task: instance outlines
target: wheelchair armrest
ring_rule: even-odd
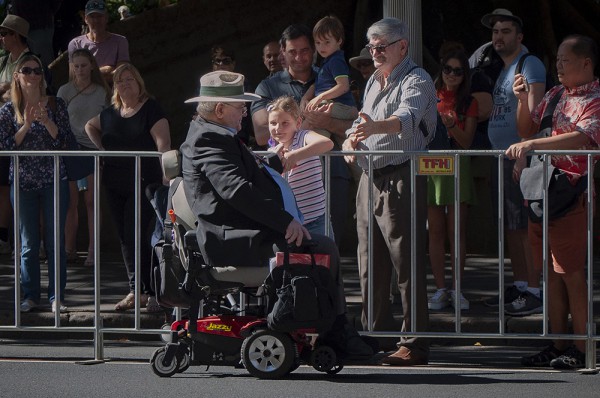
[[[184,246],[186,250],[194,251],[195,252],[199,252],[200,248],[198,244],[196,236],[196,232],[193,230],[191,230],[186,232],[183,239],[184,241]]]

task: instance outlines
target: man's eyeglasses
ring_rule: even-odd
[[[223,102],[222,104],[228,106],[229,106],[239,111],[241,111],[243,116],[246,116],[247,114],[247,108],[244,104],[242,107],[238,107],[230,104],[228,103]]]
[[[19,72],[25,75],[29,75],[33,74],[38,75],[42,75],[43,71],[44,70],[40,67],[30,68],[32,67],[22,67]]]
[[[452,73],[456,76],[463,76],[464,74],[464,69],[459,67],[457,68],[452,68],[452,67],[448,65],[444,65],[442,69],[442,72],[447,75],[449,75]]]
[[[402,40],[403,39],[399,39],[385,45],[376,45],[368,44],[364,47],[372,53],[374,53],[379,52],[384,53],[388,47]]]
[[[221,66],[222,65],[230,65],[234,62],[233,61],[230,57],[226,57],[224,58],[214,58],[211,62],[215,65]]]

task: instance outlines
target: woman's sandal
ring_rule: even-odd
[[[94,254],[92,253],[93,254],[88,254],[84,262],[84,266],[93,267],[95,263],[94,258]]]
[[[130,292],[128,295],[115,305],[115,310],[118,311],[123,311],[127,310],[132,309],[135,307],[135,298],[134,293]]]
[[[128,295],[115,305],[115,311],[123,311],[135,308],[135,296],[133,292],[130,292]],[[146,294],[140,294],[140,308],[143,308],[147,306],[149,296]]]

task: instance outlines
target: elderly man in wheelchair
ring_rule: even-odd
[[[344,290],[339,265],[339,254],[335,243],[326,236],[310,235],[300,222],[301,218],[292,191],[280,174],[282,166],[277,153],[265,158],[252,153],[236,135],[246,111],[245,102],[257,100],[259,96],[243,92],[244,75],[218,70],[202,76],[199,96],[185,101],[197,104],[197,117],[191,123],[185,143],[181,147],[181,159],[172,152],[163,155],[163,164],[169,156],[177,165],[180,159],[184,181],[169,194],[181,229],[174,232],[179,233],[197,228],[184,236],[185,245],[194,249],[180,254],[190,260],[190,253],[196,251],[204,267],[208,268],[209,286],[215,284],[227,290],[229,286],[259,286],[269,274],[269,259],[274,257],[274,252],[286,250],[288,245],[301,246],[303,240],[311,240],[314,252],[330,255],[329,271],[334,282],[331,294],[335,299],[336,316],[328,331],[322,331],[319,338],[331,347],[339,357],[354,359],[372,358],[376,344],[372,339],[361,337],[347,321]],[[194,333],[197,325],[190,325]],[[259,377],[268,375],[259,371]]]

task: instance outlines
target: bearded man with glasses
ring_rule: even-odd
[[[372,234],[373,295],[373,330],[393,330],[393,319],[390,306],[390,283],[393,267],[398,275],[397,282],[402,300],[403,314],[402,332],[423,332],[428,330],[428,314],[426,288],[425,229],[427,198],[426,178],[418,175],[412,184],[409,155],[400,153],[392,155],[373,155],[373,175],[368,175],[368,158],[364,156],[347,156],[345,160],[353,162],[357,157],[359,166],[363,169],[358,188],[356,203],[357,210],[358,256],[363,308],[362,318],[363,328],[368,329],[368,247],[369,235]],[[368,43],[366,47],[369,51],[377,69],[367,83],[363,107],[358,118],[347,131],[343,149],[351,151],[372,150],[424,150],[433,136],[436,125],[436,95],[434,85],[430,75],[411,60],[408,54],[408,27],[404,22],[394,18],[385,18],[372,25],[367,32]],[[398,351],[382,359],[385,364],[400,366],[428,364],[429,344],[425,339],[412,337],[401,337]],[[411,291],[411,255],[416,256],[416,292]],[[416,191],[415,211],[411,213],[411,191]],[[369,192],[372,188],[374,209],[369,208]],[[416,219],[416,230],[414,236],[411,226],[411,217]],[[416,298],[415,313],[411,312],[411,297]],[[416,240],[415,253],[410,252],[412,239]],[[411,327],[412,317],[415,317],[416,330]],[[418,126],[424,124],[427,135]],[[372,228],[369,232],[369,218],[372,218]]]

